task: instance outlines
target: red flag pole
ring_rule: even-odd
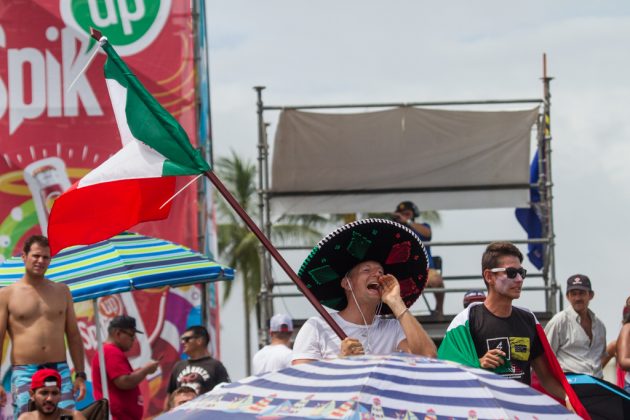
[[[338,336],[342,340],[347,337],[344,332],[325,309],[313,294],[292,269],[269,240],[253,221],[233,196],[215,174],[211,171],[206,171],[205,175],[212,183],[253,233],[296,285],[302,293]]]
[[[343,331],[305,285],[263,233],[244,210],[233,196],[215,174],[211,170],[204,173],[207,177],[255,235],[267,250],[313,306],[338,336],[342,340],[347,337]],[[93,28],[90,28],[90,33],[92,37],[98,41],[102,36],[101,32]]]

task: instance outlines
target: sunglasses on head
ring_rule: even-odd
[[[494,273],[501,272],[505,272],[508,278],[512,279],[516,278],[517,274],[520,274],[521,278],[524,279],[526,278],[527,270],[521,267],[522,268],[507,267],[503,267],[505,268],[494,268],[490,270],[490,271]]]

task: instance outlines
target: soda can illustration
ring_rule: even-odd
[[[24,168],[24,178],[30,190],[36,210],[42,234],[46,234],[47,230],[48,218],[54,202],[59,196],[71,186],[66,170],[66,166],[63,160],[57,157],[51,157],[33,162]]]

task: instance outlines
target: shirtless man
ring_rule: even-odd
[[[8,331],[12,344],[10,359],[13,366],[11,385],[13,396],[14,414],[16,418],[27,409],[31,378],[40,368],[52,368],[58,371],[62,379],[60,408],[74,408],[73,396],[78,392],[78,400],[84,399],[85,391],[84,353],[83,344],[79,332],[70,289],[64,284],[52,282],[44,277],[51,259],[48,241],[45,236],[35,235],[27,239],[24,246],[22,258],[25,266],[25,274],[19,281],[0,290],[0,344],[4,340],[5,332]],[[71,381],[69,368],[66,362],[66,349],[64,339],[66,335],[70,353],[76,372],[74,386]],[[0,385],[0,406],[6,405],[6,394],[4,388]],[[2,356],[0,349],[0,361]]]

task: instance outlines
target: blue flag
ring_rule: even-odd
[[[516,208],[515,215],[519,223],[527,233],[529,239],[536,238],[541,238],[542,234],[542,223],[539,215],[536,209],[536,203],[540,203],[540,194],[537,187],[530,187],[530,207],[526,208]],[[543,268],[544,258],[544,249],[543,244],[528,244],[528,257],[531,263],[538,269]],[[538,156],[537,151],[530,166],[530,183],[535,185],[538,181],[539,175]]]

